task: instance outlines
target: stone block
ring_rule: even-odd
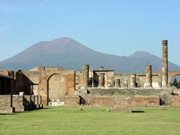
[[[6,106],[11,107],[12,105],[12,100],[11,95],[0,95],[0,107],[8,107]]]
[[[24,96],[14,95],[13,96],[13,107],[15,107],[15,111],[17,112],[21,112],[25,111],[25,110],[24,103],[23,105],[24,99],[23,100]]]

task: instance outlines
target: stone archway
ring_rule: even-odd
[[[170,86],[170,83],[174,76],[180,75],[180,71],[169,71],[168,74],[168,83]]]
[[[176,77],[177,81],[178,84],[180,80],[180,74],[175,74],[177,75],[172,76],[169,82],[170,86],[172,82],[173,83]]]
[[[50,76],[47,82],[48,90],[48,105],[59,105],[63,104],[64,100],[64,96],[66,95],[66,81],[63,75],[61,74],[54,74]]]

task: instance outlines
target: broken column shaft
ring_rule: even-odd
[[[162,43],[162,87],[167,87],[168,85],[168,41],[167,40],[163,40]]]
[[[99,73],[98,88],[99,87],[104,87],[104,74],[103,73]]]
[[[146,87],[147,87],[151,88],[152,86],[152,66],[151,65],[147,65],[146,68]]]
[[[86,63],[83,67],[83,87],[86,88],[88,87],[89,73],[89,65],[87,64]]]
[[[130,77],[130,86],[131,88],[135,88],[136,86],[136,75],[134,74],[133,73]]]

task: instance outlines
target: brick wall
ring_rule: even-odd
[[[65,106],[79,106],[80,104],[80,97],[79,97],[65,96],[64,105]]]
[[[134,106],[160,106],[160,100],[158,96],[133,96],[131,101],[131,105]]]
[[[113,104],[113,97],[91,97],[90,100],[90,105],[93,106],[112,106]]]
[[[180,107],[180,96],[174,96],[170,97],[170,106],[173,107]]]

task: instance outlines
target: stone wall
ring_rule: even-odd
[[[82,71],[76,71],[75,74],[75,89],[81,89],[81,88],[83,85],[83,75]]]
[[[64,105],[65,106],[79,106],[80,104],[80,97],[76,96],[65,96]]]
[[[114,97],[132,97],[132,106],[155,106],[166,105],[170,105],[170,100],[171,90],[169,89],[130,89],[87,89],[88,93],[84,94],[83,91],[79,90],[79,94],[85,101],[85,105],[100,106],[112,106]]]
[[[113,97],[102,97],[98,96],[100,97],[91,97],[90,100],[90,105],[93,106],[112,106],[113,104]]]
[[[180,96],[172,96],[170,99],[170,106],[173,107],[180,107]]]
[[[160,106],[160,98],[157,96],[133,96],[131,101],[131,105],[134,106]]]
[[[160,100],[158,96],[130,96],[132,97],[124,96],[101,96],[103,97],[97,96],[94,96],[90,97],[90,103],[88,103],[92,106],[114,106],[114,105],[116,101],[119,102],[118,104],[120,104],[120,103],[121,99],[122,101],[126,98],[131,99],[131,106],[160,106]],[[118,101],[119,99],[120,101]]]
[[[24,75],[29,79],[29,83],[31,87],[32,94],[39,95],[43,96],[42,97],[42,102],[44,105],[48,105],[48,102],[52,102],[56,101],[61,102],[64,100],[64,96],[67,95],[73,95],[75,91],[75,71],[71,70],[62,70],[62,68],[58,67],[57,68],[45,67],[38,67],[28,71],[24,72]],[[25,82],[22,81],[24,84],[25,86]]]
[[[26,110],[31,110],[36,109],[43,108],[43,106],[41,102],[42,102],[42,100],[41,96],[29,95],[20,96],[18,95],[0,95],[0,113],[7,113],[18,112],[22,112]]]
[[[0,113],[12,113],[16,110],[12,107],[12,104],[11,95],[0,95]]]
[[[17,112],[21,112],[25,111],[24,102],[24,97],[22,96],[17,95],[13,95],[12,99],[13,103],[12,101],[12,106],[15,107],[15,111]]]
[[[131,98],[129,97],[114,97],[113,99],[113,103],[112,112],[132,112],[131,105]]]

